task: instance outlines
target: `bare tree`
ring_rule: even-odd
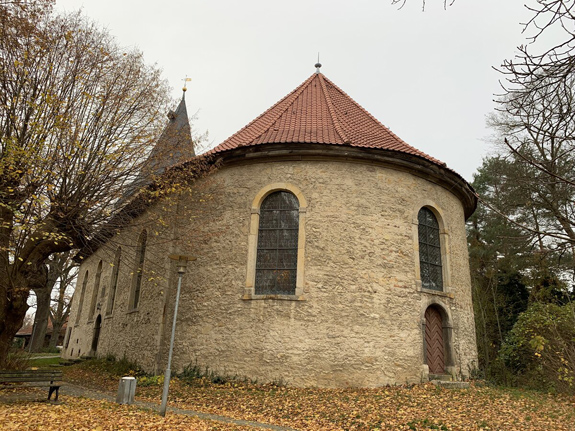
[[[36,297],[36,311],[34,315],[34,321],[29,344],[27,348],[29,352],[39,352],[44,346],[44,342],[48,327],[50,298],[51,290],[46,287],[34,289],[34,293]]]
[[[408,0],[391,0],[391,4],[394,5],[398,5],[400,9],[404,7]],[[449,6],[453,5],[455,2],[455,0],[443,0],[443,5],[445,10],[446,9],[448,5]],[[422,4],[422,11],[426,10],[425,9],[426,4],[426,0],[421,0]]]
[[[503,145],[500,154],[516,166],[510,181],[525,198],[524,205],[508,216],[517,223],[519,216],[525,228],[538,236],[542,248],[551,247],[574,255],[575,245],[575,104],[575,0],[537,0],[537,7],[527,7],[534,15],[525,25],[525,32],[531,33],[530,44],[519,47],[519,53],[514,59],[505,61],[499,70],[504,75],[503,93],[497,98],[498,112],[490,118],[490,124],[497,131]],[[553,46],[541,48],[541,35],[552,30],[559,39]]]
[[[147,157],[163,124],[163,115],[168,105],[168,89],[157,68],[145,65],[141,52],[121,49],[109,34],[101,30],[79,14],[59,16],[53,14],[50,1],[0,3],[0,364],[4,359],[13,337],[22,324],[28,306],[26,302],[31,289],[43,289],[47,284],[49,273],[46,263],[50,255],[81,247],[87,243],[95,230],[113,218],[122,189],[136,177]]]
[[[74,261],[72,252],[67,252],[52,256],[52,271],[58,274],[58,280],[57,289],[52,290],[52,303],[50,311],[50,320],[52,324],[52,332],[49,344],[49,347],[56,347],[61,330],[68,318],[70,312],[73,286],[77,274],[78,264]]]
[[[70,306],[71,285],[76,275],[76,270],[78,265],[73,259],[76,251],[68,251],[68,252],[52,254],[46,261],[47,273],[47,281],[46,286],[34,290],[36,297],[36,311],[34,321],[33,335],[30,341],[30,352],[38,352],[43,348],[50,321],[52,324],[52,332],[50,338],[49,347],[55,347],[58,339],[59,334],[69,314]]]

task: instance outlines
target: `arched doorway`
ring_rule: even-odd
[[[443,317],[441,311],[438,307],[431,305],[425,312],[425,356],[427,365],[428,365],[430,374],[444,374],[446,362],[444,333],[443,328]]]
[[[96,354],[97,350],[100,332],[101,326],[101,315],[98,315],[95,324],[93,337],[91,351],[92,349],[92,354]]]

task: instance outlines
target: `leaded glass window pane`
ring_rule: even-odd
[[[419,211],[418,218],[418,230],[419,246],[420,268],[420,275],[423,288],[443,291],[443,286],[440,237],[439,225],[435,216],[432,211],[427,208],[423,208]]]
[[[272,193],[265,198],[260,208],[260,217],[256,266],[255,294],[278,294],[291,295],[295,294],[297,269],[297,259],[299,220],[299,203],[296,197],[290,192],[281,191]]]
[[[121,262],[121,249],[122,248],[118,247],[115,257],[111,280],[111,286],[109,295],[108,304],[107,315],[112,314],[114,307],[115,303],[115,299],[118,281],[120,264]]]
[[[84,299],[84,297],[87,285],[89,272],[87,271],[86,271],[84,276],[80,297],[77,314],[76,315],[76,319],[75,323],[78,324],[80,320],[80,316],[82,311]]]
[[[140,236],[138,241],[138,245],[136,261],[137,266],[135,272],[135,280],[133,301],[132,308],[135,309],[138,307],[140,297],[144,266],[146,249],[147,238],[147,234],[146,230],[143,230]]]

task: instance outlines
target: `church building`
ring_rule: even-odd
[[[167,361],[177,282],[176,264],[168,257],[174,254],[193,256],[182,279],[172,369],[175,373],[191,363],[219,374],[245,377],[262,382],[282,381],[291,386],[344,387],[375,387],[387,384],[418,383],[442,375],[462,379],[476,366],[477,356],[465,221],[476,210],[477,198],[469,183],[442,162],[405,143],[320,72],[320,64],[301,85],[228,139],[208,152],[214,171],[195,180],[190,186],[137,212],[121,227],[81,253],[83,257],[63,351],[64,358],[111,355],[129,358],[150,372],[163,373]],[[170,171],[169,165],[179,161],[177,168],[192,171],[195,161],[184,98],[158,143],[159,153],[169,153],[171,163],[157,162],[152,169]],[[176,149],[162,152],[172,133],[178,135]]]

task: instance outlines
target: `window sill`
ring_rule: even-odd
[[[134,308],[136,309],[132,309],[126,312],[128,313],[125,314],[131,314],[139,312],[139,308]]]
[[[104,319],[109,319],[113,318],[114,315],[112,314],[108,314],[104,316]]]
[[[454,299],[454,295],[455,294],[444,291],[440,291],[431,289],[428,289],[421,287],[420,292],[428,294],[440,296],[449,298]],[[443,288],[446,290],[451,290],[447,287]]]
[[[302,295],[291,295],[269,294],[262,295],[254,294],[244,294],[241,298],[241,300],[265,300],[269,299],[276,300],[299,301],[306,301],[305,297]]]

